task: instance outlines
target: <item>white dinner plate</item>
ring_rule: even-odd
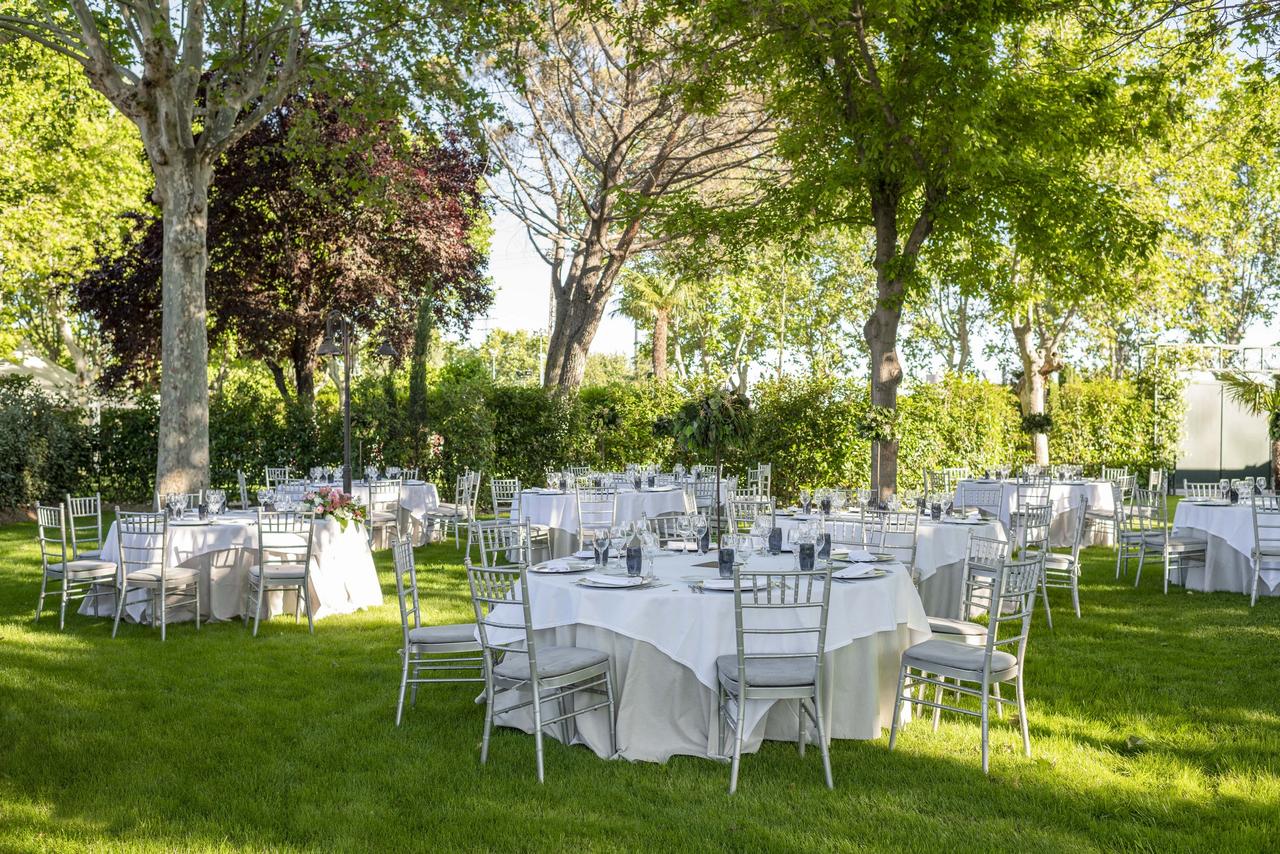
[[[657,580],[655,575],[629,576],[625,574],[601,573],[591,573],[590,575],[577,579],[575,583],[581,586],[596,589],[628,590],[641,589],[652,586]]]
[[[734,592],[734,578],[701,578],[695,577],[693,583],[705,591]],[[767,578],[752,576],[749,583],[744,585],[744,589],[764,588],[767,584]]]
[[[530,567],[530,571],[539,574],[564,574],[581,572],[596,569],[597,565],[592,561],[583,561],[568,559],[557,559],[541,564],[537,564]]]

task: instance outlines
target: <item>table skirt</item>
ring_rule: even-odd
[[[674,754],[716,758],[720,753],[716,740],[717,692],[701,683],[693,672],[649,644],[605,629],[579,624],[538,631],[538,643],[587,647],[611,654],[617,710],[617,744],[620,757],[635,761],[664,762]],[[903,624],[896,629],[859,638],[826,654],[824,670],[823,717],[830,739],[876,739],[890,726],[902,653],[910,645],[927,637]],[[743,750],[755,753],[764,739],[796,742],[798,735],[796,701],[778,701],[767,707],[765,701],[751,701],[761,707],[748,717],[757,717]],[[602,758],[609,755],[608,720],[604,709],[578,717],[570,741],[585,745]],[[530,708],[499,716],[496,723],[531,733],[534,727]],[[510,704],[514,693],[528,700],[528,691],[499,693],[497,707]],[[560,738],[559,724],[544,727],[547,737]],[[548,717],[555,717],[554,705],[544,708]],[[586,706],[592,698],[586,694],[581,701]]]

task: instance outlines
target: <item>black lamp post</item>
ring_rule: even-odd
[[[317,351],[318,356],[342,356],[343,360],[343,491],[349,496],[352,492],[351,415],[350,384],[353,358],[352,353],[354,325],[351,319],[337,311],[333,311],[327,316],[325,338]],[[378,355],[392,357],[396,356],[397,352],[390,342],[384,342],[377,351]]]

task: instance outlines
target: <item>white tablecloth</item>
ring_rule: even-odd
[[[1178,503],[1174,516],[1175,532],[1207,538],[1206,568],[1190,567],[1187,573],[1187,588],[1204,592],[1221,591],[1248,593],[1252,591],[1253,571],[1250,556],[1254,546],[1251,505],[1217,506],[1197,504],[1185,499]],[[1259,586],[1260,595],[1280,595],[1280,570],[1263,569]],[[1173,581],[1181,580],[1178,573],[1174,573]]]
[[[533,524],[550,528],[552,533],[552,556],[562,556],[578,549],[579,522],[575,493],[535,489],[528,489],[516,496],[511,513],[512,518],[527,520]],[[659,488],[655,490],[622,490],[618,492],[614,523],[619,524],[640,520],[644,515],[653,518],[664,514],[690,512],[694,509],[685,492],[678,488]]]
[[[1090,511],[1113,512],[1114,506],[1111,482],[1103,479],[1073,482],[1054,481],[1050,486],[1049,499],[1053,509],[1053,521],[1050,532],[1050,544],[1055,547],[1067,547],[1071,545],[1065,513],[1082,500],[1088,500]],[[1002,481],[1001,501],[999,505],[987,505],[980,508],[997,517],[1008,528],[1012,513],[1016,510],[1018,482],[1014,481]],[[966,480],[957,485],[955,500],[959,501],[961,491],[969,484],[980,486],[994,486],[994,481]],[[1110,545],[1112,541],[1110,532],[1098,532],[1093,536],[1092,545]],[[965,503],[972,504],[972,498]]]
[[[255,516],[232,512],[212,523],[196,525],[172,525],[169,536],[170,565],[194,568],[200,572],[202,619],[223,620],[238,618],[244,611],[249,568],[257,562],[257,528]],[[311,586],[313,613],[316,619],[383,604],[381,588],[363,527],[350,523],[344,532],[334,519],[317,520],[313,532]],[[131,620],[141,621],[149,615],[145,589],[130,590],[124,611]],[[84,602],[79,612],[86,615],[114,616],[114,597],[105,596]],[[293,611],[294,596],[274,593],[269,604],[264,604],[265,615]],[[103,546],[103,560],[116,561],[118,556],[117,525],[112,523]],[[170,619],[191,619],[190,610],[184,615],[179,612]]]
[[[717,571],[693,566],[709,556],[665,554],[654,561],[653,570],[668,586],[647,590],[597,590],[576,585],[576,575],[529,575],[531,615],[540,642],[593,647],[612,654],[618,705],[618,744],[622,757],[660,762],[675,754],[707,756],[716,754],[716,657],[736,651],[733,593],[692,593],[686,577],[713,577]],[[888,576],[833,585],[827,637],[825,719],[832,738],[876,738],[890,722],[901,653],[906,647],[929,636],[927,617],[905,568],[894,564]],[[748,710],[749,749],[755,750],[764,737],[796,739],[795,704],[753,701]],[[601,756],[608,754],[607,721],[598,713],[581,720],[575,741],[585,743]],[[791,567],[792,556],[755,557],[749,568]],[[502,724],[531,730],[531,715],[516,712],[501,719]],[[494,615],[498,621],[520,620],[519,612],[513,605]],[[520,635],[508,632],[503,639],[517,639]]]
[[[937,521],[921,518],[917,533],[916,570],[919,578],[918,591],[926,613],[930,616],[952,618],[959,618],[965,561],[967,557],[970,537],[976,536],[1003,541],[1007,540],[1004,526],[997,521],[991,520],[977,524]],[[802,521],[809,518],[803,515],[791,516],[780,515],[777,522],[782,529],[785,543],[790,543],[792,534]],[[892,534],[889,539],[890,546],[906,546],[909,535]],[[831,519],[841,522],[858,522],[857,515],[835,514]]]

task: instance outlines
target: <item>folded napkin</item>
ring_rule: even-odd
[[[583,581],[600,586],[623,587],[631,587],[643,584],[648,580],[640,576],[629,576],[607,575],[602,573],[592,572],[583,577]]]
[[[533,569],[534,572],[541,573],[562,573],[574,571],[574,567],[572,567],[566,559],[558,558],[536,565]]]
[[[832,578],[843,579],[847,579],[860,578],[874,575],[879,572],[883,568],[875,564],[865,563],[854,563],[832,573]]]
[[[572,555],[573,558],[579,559],[590,560],[595,558],[595,553],[593,549],[588,548],[586,549],[582,549]]]
[[[876,556],[868,551],[864,550],[849,550],[844,557],[853,563],[866,562],[875,562]]]

